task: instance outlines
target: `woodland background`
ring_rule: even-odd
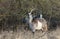
[[[37,11],[37,13],[42,13],[45,19],[49,20],[50,18],[50,23],[52,21],[56,22],[54,21],[58,21],[57,24],[60,20],[60,0],[0,0],[0,28],[2,28],[8,26],[8,27],[11,26],[15,26],[16,29],[17,25],[23,24],[22,21],[23,18],[27,16],[27,13],[31,11],[31,9],[36,8],[40,11]]]

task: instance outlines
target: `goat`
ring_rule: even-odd
[[[28,23],[30,28],[31,29],[33,33],[37,30],[47,31],[48,30],[47,27],[47,22],[44,18],[43,19],[41,14],[40,17],[41,18],[33,18],[31,13],[32,12],[28,13],[29,19]]]

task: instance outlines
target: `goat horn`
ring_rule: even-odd
[[[36,10],[35,9],[35,8],[31,10],[31,14],[32,12],[32,11]]]

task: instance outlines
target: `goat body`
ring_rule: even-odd
[[[38,30],[42,29],[42,23],[38,21],[36,22],[38,23],[33,23],[33,27]]]
[[[33,31],[31,32],[35,32],[37,30],[47,31],[47,24],[45,20],[43,22],[41,18],[41,20],[34,19],[36,20],[33,20],[33,22],[31,22],[29,26],[31,27],[29,28]]]
[[[32,31],[33,32],[35,32],[37,30],[41,30],[42,28],[42,23],[41,22],[37,20],[37,22],[33,22],[29,24],[30,28]]]

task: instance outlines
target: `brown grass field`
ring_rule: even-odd
[[[33,34],[30,30],[26,30],[21,27],[18,27],[17,31],[8,30],[10,31],[5,30],[0,32],[0,39],[60,39],[60,28],[58,26],[56,30],[48,31],[48,33],[47,33],[41,37],[41,33],[42,35],[41,31],[36,31],[34,35]]]

